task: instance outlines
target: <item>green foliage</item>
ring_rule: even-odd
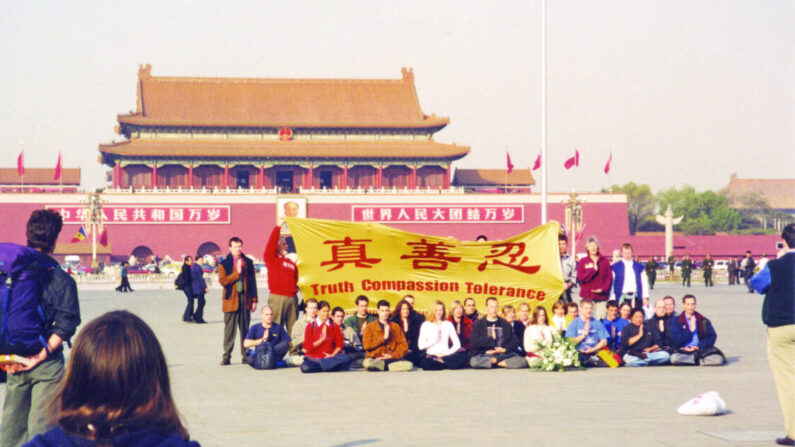
[[[629,226],[630,234],[633,234],[645,224],[654,221],[654,214],[656,207],[654,196],[649,186],[644,184],[637,186],[634,182],[630,182],[622,186],[614,185],[610,188],[610,192],[619,192],[627,194],[629,221]]]

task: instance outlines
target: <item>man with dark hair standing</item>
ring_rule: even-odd
[[[681,263],[682,286],[691,287],[691,276],[693,267],[693,263],[691,259],[689,254],[686,254],[684,258]]]
[[[648,280],[649,286],[649,290],[654,290],[654,285],[656,281],[657,270],[659,266],[655,256],[652,256],[645,265],[645,270]]]
[[[577,264],[573,257],[568,254],[567,249],[567,244],[568,240],[567,235],[561,232],[558,237],[560,261],[564,284],[564,290],[561,297],[566,303],[573,302],[571,289],[575,287],[577,282],[577,269],[576,271]]]
[[[789,224],[783,229],[782,236],[786,245],[777,255],[777,259],[769,261],[761,271],[750,280],[751,284],[756,291],[765,295],[762,307],[762,318],[767,327],[767,348],[769,362],[773,373],[780,405],[785,419],[786,436],[775,441],[780,445],[795,446],[795,364],[793,360],[795,356],[795,224]]]
[[[18,353],[26,356],[31,365],[14,364],[8,367],[7,387],[3,411],[0,445],[12,447],[20,445],[48,429],[46,410],[63,375],[64,363],[62,344],[70,339],[81,321],[77,291],[75,281],[58,267],[58,263],[51,256],[63,223],[60,214],[52,210],[35,210],[27,223],[27,246],[41,252],[35,261],[29,263],[26,272],[39,266],[35,273],[41,280],[42,287],[39,298],[39,305],[44,314],[46,333],[40,334],[41,348],[32,353]],[[10,311],[8,317],[15,318]],[[17,281],[23,282],[21,276]]]
[[[253,263],[242,251],[243,241],[237,237],[232,237],[229,242],[230,253],[218,264],[218,274],[219,282],[222,287],[222,310],[224,314],[224,334],[222,366],[230,364],[231,355],[236,336],[236,329],[240,330],[241,348],[241,355],[245,363],[246,355],[244,340],[249,330],[250,320],[250,312],[256,310],[258,301],[257,288]]]

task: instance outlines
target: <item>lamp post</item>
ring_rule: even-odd
[[[576,259],[576,249],[577,235],[582,229],[582,209],[581,205],[582,203],[578,198],[577,194],[573,191],[569,196],[566,209],[566,225],[571,236],[571,254],[572,258]]]
[[[86,213],[85,212],[86,220],[86,227],[92,236],[92,258],[91,265],[93,269],[96,264],[97,238],[97,234],[102,232],[103,229],[104,219],[102,208],[102,201],[99,193],[95,192],[88,195]]]

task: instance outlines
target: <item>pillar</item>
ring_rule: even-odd
[[[313,185],[313,177],[314,173],[313,166],[310,164],[308,168],[306,177],[304,179],[304,188],[306,189],[310,189]]]
[[[443,179],[443,189],[449,189],[450,187],[450,177],[451,165],[447,164],[445,172]]]
[[[263,188],[264,186],[264,165],[260,164],[259,169],[257,180],[257,188]]]
[[[113,167],[112,182],[113,187],[116,188],[120,188],[122,183],[121,172],[120,160],[117,160]]]
[[[348,187],[348,168],[347,164],[343,166],[343,170],[340,188],[344,189]]]
[[[157,162],[154,162],[152,168],[152,172],[151,177],[152,175],[151,181],[151,185],[152,189],[157,188]]]
[[[193,164],[194,163],[190,163],[188,167],[188,179],[186,187],[189,188],[193,187],[194,185]]]
[[[410,179],[410,183],[409,188],[414,189],[418,188],[417,187],[417,169],[416,165],[413,165]]]
[[[223,183],[222,187],[224,188],[228,188],[229,186],[229,166],[228,161],[224,166]]]
[[[375,188],[379,189],[383,187],[383,165],[379,164],[376,178],[375,183]]]

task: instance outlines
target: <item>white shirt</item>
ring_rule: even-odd
[[[553,338],[553,327],[546,325],[534,324],[526,327],[524,334],[524,343],[525,351],[529,353],[535,353],[539,350],[538,345],[539,340],[544,346],[550,346]]]
[[[621,261],[624,265],[624,273],[622,294],[631,293],[637,294],[640,299],[649,296],[649,287],[648,280],[645,270],[645,268],[640,274],[642,286],[642,291],[638,294],[638,286],[635,278],[633,266],[636,261],[630,260],[629,261],[622,259]],[[610,299],[619,299],[620,297],[615,297],[614,289],[611,285],[610,292]],[[613,282],[616,278],[615,272],[613,272]]]
[[[565,315],[561,316],[553,315],[552,317],[552,321],[553,327],[557,330],[561,332],[565,332],[567,328]]]
[[[443,321],[440,325],[426,320],[421,326],[418,341],[418,349],[425,350],[427,355],[432,355],[443,357],[451,354],[457,351],[461,348],[461,344],[454,327],[452,323],[448,321]]]

